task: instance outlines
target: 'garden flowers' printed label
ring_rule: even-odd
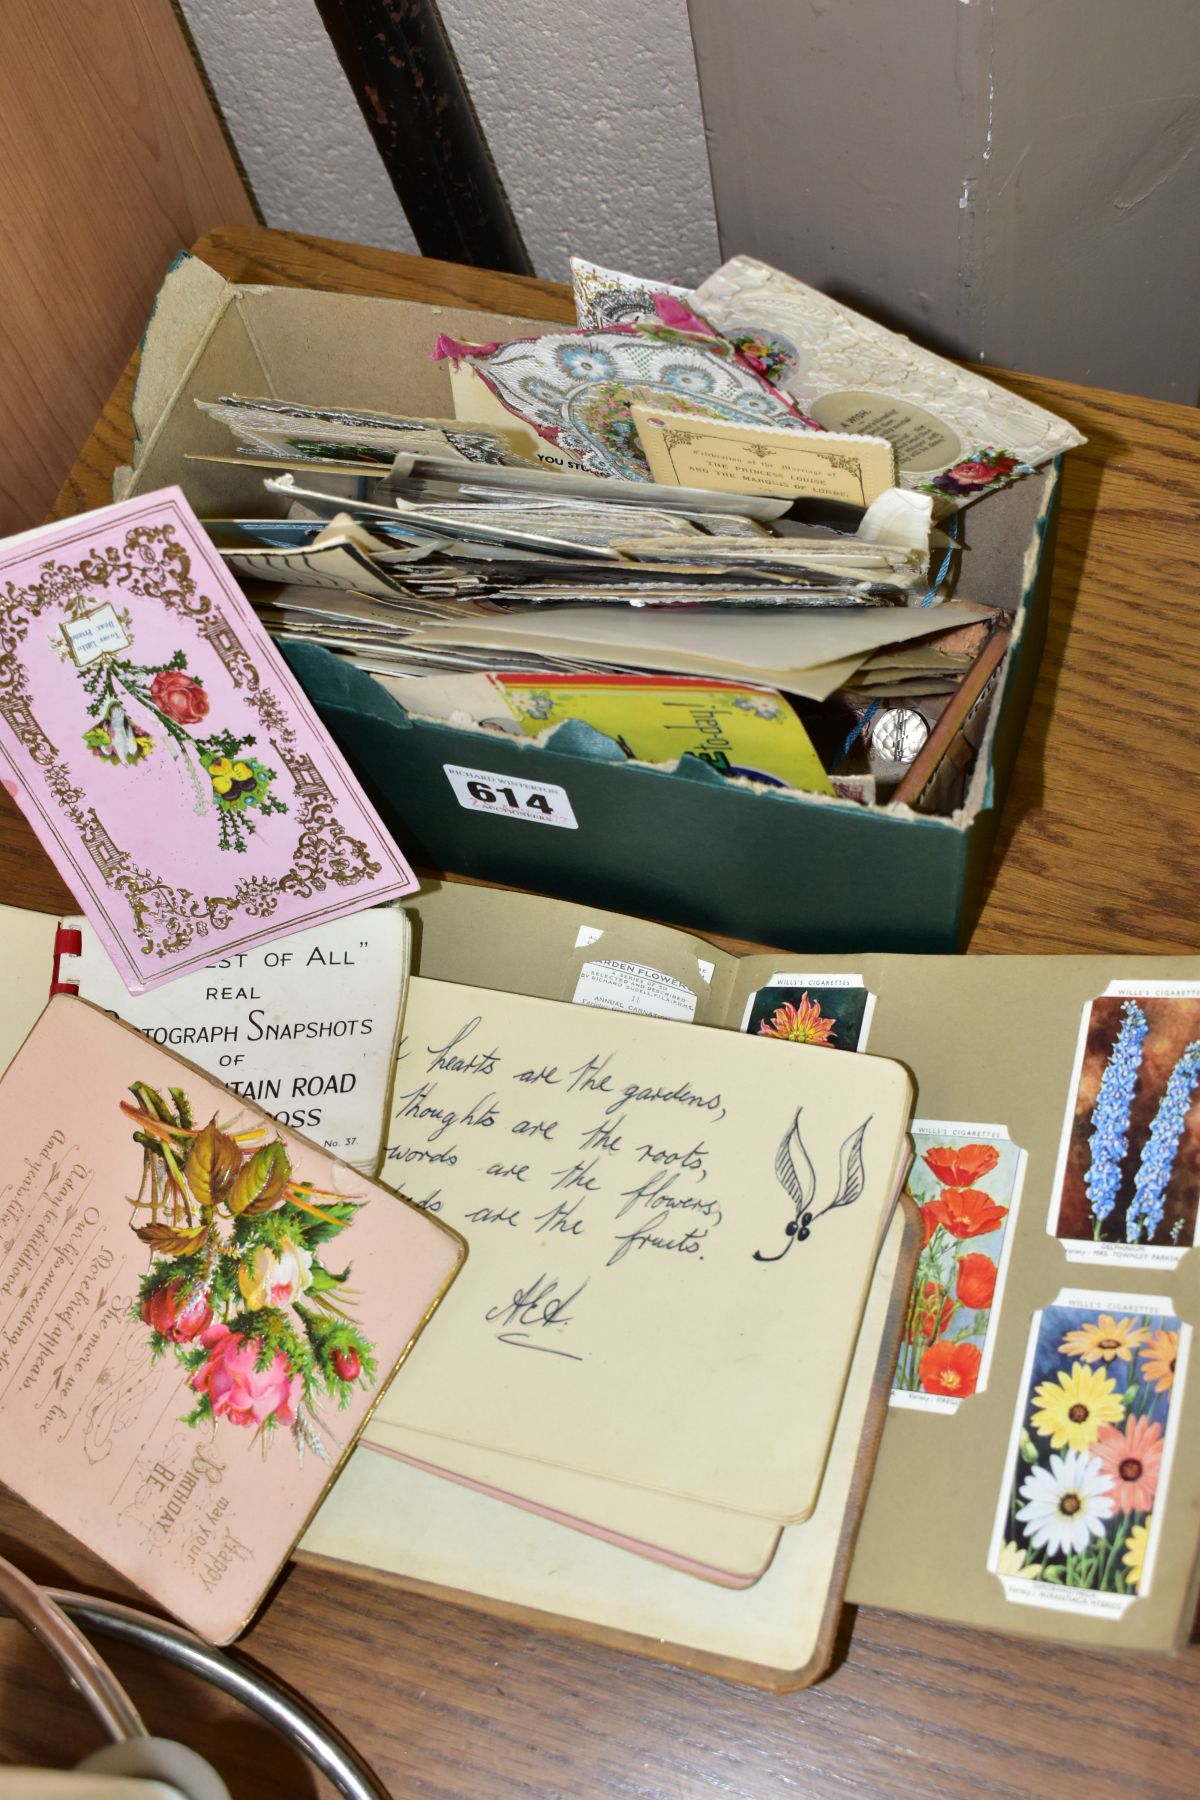
[[[912,1409],[950,1413],[986,1386],[1026,1162],[1026,1153],[1012,1142],[1003,1126],[915,1119],[911,1133],[915,1155],[906,1182],[907,1193],[921,1208],[925,1238],[917,1263],[890,1404]]]
[[[1116,982],[1084,1009],[1052,1195],[1048,1230],[1063,1240],[1067,1260],[1172,1270],[1197,1240],[1197,1197],[1200,1192],[1200,985],[1167,982]]]
[[[1181,1391],[1190,1336],[1168,1298],[1062,1290],[1053,1303],[1034,1316],[987,1567],[1000,1577],[1010,1602],[1120,1619],[1134,1599],[1150,1591],[1156,1545],[1176,1438],[1177,1394]]]

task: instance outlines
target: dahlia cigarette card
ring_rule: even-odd
[[[1010,1603],[1120,1620],[1136,1601],[1149,1595],[1178,1434],[1178,1417],[1192,1332],[1165,1297],[1065,1289],[1033,1317],[987,1563]]]
[[[314,926],[415,890],[415,879],[179,492],[175,487],[21,536],[0,549],[0,770],[50,857],[77,897],[132,993],[306,926]]]
[[[741,1031],[793,1042],[810,1043],[847,1050],[865,1051],[876,1000],[859,973],[806,973],[785,969],[772,973],[765,984],[747,996],[741,1024]]]
[[[997,1335],[1027,1158],[1003,1125],[917,1119],[911,1129],[914,1156],[906,1181],[907,1192],[920,1209],[924,1229],[891,1396],[891,1405],[928,1412],[953,1413],[986,1388]]]
[[[1171,1271],[1198,1239],[1200,1183],[1200,983],[1116,980],[1083,1009],[1052,1191],[1048,1229],[1062,1241],[1068,1261]]]
[[[53,997],[0,1084],[0,1435],[7,1483],[204,1637],[225,1643],[248,1622],[396,1371],[457,1273],[466,1249],[457,1233],[373,1183],[125,1024],[74,996]]]

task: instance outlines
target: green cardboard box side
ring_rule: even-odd
[[[794,950],[953,951],[968,934],[1034,684],[1046,632],[1059,470],[1053,465],[959,515],[965,547],[959,593],[1017,611],[1014,639],[962,810],[947,820],[741,786],[686,757],[675,773],[607,759],[594,738],[565,726],[541,744],[409,716],[372,677],[313,646],[284,645],[285,654],[329,728],[406,849],[431,866],[700,929],[761,940]],[[192,404],[230,392],[446,416],[453,410],[445,366],[428,360],[435,335],[502,341],[540,329],[536,321],[395,300],[230,283],[187,256],[168,273],[146,332],[133,410],[137,437],[132,465],[113,482],[118,499],[176,482],[202,515],[257,515],[284,510],[263,493],[261,472],[186,461],[195,449],[228,454],[228,436]],[[445,772],[448,763],[564,787],[578,823],[575,830],[473,812],[460,805]]]

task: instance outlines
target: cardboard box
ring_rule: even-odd
[[[962,596],[1014,610],[1017,623],[962,809],[948,818],[878,809],[734,782],[690,757],[670,771],[628,763],[614,746],[568,723],[543,744],[409,716],[373,678],[317,647],[288,645],[288,661],[408,854],[433,867],[797,950],[953,951],[969,931],[1045,640],[1059,483],[1056,463],[961,514],[965,550]],[[138,439],[132,465],[114,480],[116,498],[177,482],[201,515],[268,512],[260,472],[185,461],[187,451],[229,452],[228,434],[192,404],[232,393],[447,416],[452,411],[447,367],[428,358],[438,332],[469,341],[508,340],[546,327],[513,316],[306,290],[230,284],[195,258],[181,258],[166,279],[146,333],[133,410]],[[564,796],[528,810],[529,783]],[[491,803],[471,798],[471,780],[493,793]]]

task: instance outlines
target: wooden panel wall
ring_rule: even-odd
[[[0,7],[0,535],[36,524],[44,515],[137,341],[162,277],[176,252],[216,225],[253,222],[254,212],[169,0],[2,0]]]

